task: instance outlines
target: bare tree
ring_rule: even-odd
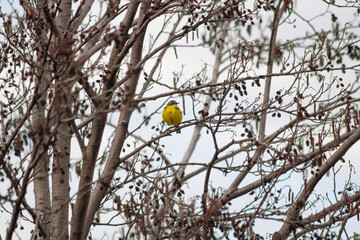
[[[313,19],[301,12],[307,3],[289,0],[275,1],[208,0],[150,1],[36,1],[10,2],[1,8],[0,117],[1,134],[0,169],[3,188],[0,197],[4,218],[7,224],[5,240],[16,236],[37,239],[86,239],[104,233],[123,239],[284,239],[306,237],[325,239],[359,239],[353,223],[359,220],[360,191],[356,178],[357,155],[349,154],[360,138],[359,82],[360,58],[358,18],[360,6],[357,1],[317,1]],[[178,98],[185,120],[177,127],[167,126],[161,120],[162,109],[170,98]],[[272,230],[261,229],[264,223],[272,225]],[[23,230],[31,227],[31,234]]]

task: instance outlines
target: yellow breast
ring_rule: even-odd
[[[168,123],[166,124],[174,125],[176,126],[180,124],[182,120],[182,113],[179,108],[175,105],[169,105],[168,107],[167,105],[163,111],[162,115],[164,122]]]

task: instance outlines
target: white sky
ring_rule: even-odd
[[[183,65],[183,73],[180,78],[182,82],[190,78],[200,70],[204,64],[208,64],[207,73],[210,79],[214,56],[205,48],[179,48],[177,50],[178,60],[175,56],[174,51],[170,49],[167,53],[161,69],[161,77],[168,80],[169,85],[171,85],[173,76],[173,72],[180,72]],[[193,128],[184,128],[181,134],[174,134],[170,137],[162,139],[160,143],[166,145],[166,153],[173,163],[181,160],[190,138],[192,134]],[[285,40],[293,38],[297,36],[302,37],[308,31],[312,31],[301,20],[297,19],[293,24],[286,24],[281,26],[278,33],[279,39]],[[301,1],[296,1],[296,10],[300,15],[309,20],[319,15],[319,9],[324,9],[323,1],[305,0]],[[211,150],[213,145],[211,139],[203,130],[200,142],[197,147],[192,157],[191,162],[208,162],[212,152]],[[204,173],[195,178],[183,187],[186,193],[186,201],[193,194],[201,195],[203,188]],[[129,129],[137,127],[144,113],[149,114],[164,103],[167,99],[156,99],[158,100],[148,102],[145,110],[140,115],[135,110]],[[281,223],[262,221],[257,221],[254,228],[255,232],[264,235],[271,233],[278,229]],[[214,170],[212,172],[211,183],[215,186],[219,186],[226,187],[225,182],[230,184],[236,174],[230,174],[226,176]],[[149,128],[154,125],[160,126],[161,118],[160,111],[151,118],[149,127],[143,127],[138,132],[143,138],[148,139],[156,132]],[[113,239],[113,231],[119,230],[107,227],[98,227],[92,233],[93,239]],[[318,29],[331,30],[330,14],[326,15],[312,21],[313,25]],[[358,150],[359,144],[348,151],[344,158],[347,160],[351,159],[351,163],[359,170],[360,164]],[[343,23],[348,22],[353,22],[356,17],[352,14],[354,10],[345,8],[337,11],[336,14]],[[286,182],[285,185],[291,185],[294,192],[299,188],[303,178],[303,174],[295,174],[291,176],[291,180]],[[329,183],[332,177],[328,177],[316,188],[316,192],[325,194],[333,190]],[[337,184],[340,190],[346,181],[348,174],[348,170],[344,167],[340,170]],[[246,202],[251,200],[254,196],[244,196],[239,200],[233,201],[232,208],[240,208],[246,205]],[[288,119],[283,119],[274,121],[270,116],[267,124],[272,127],[267,129],[268,133],[277,127],[283,124]],[[26,227],[22,232],[18,231],[18,239],[26,239],[32,226],[27,226],[26,222],[21,221]],[[80,151],[76,150],[77,146],[76,140],[74,138],[73,151],[72,155],[74,162],[80,159]],[[113,132],[113,128],[107,127],[105,133],[105,140],[102,144],[102,149],[106,148],[108,138]],[[354,221],[350,221],[348,225],[348,230],[350,233],[358,229],[358,222]],[[274,79],[273,84],[273,90],[283,86],[283,79]],[[184,121],[193,119],[194,118],[190,111],[190,107],[187,107],[184,117]],[[9,214],[0,213],[6,217],[0,217],[0,224],[6,225],[9,220]],[[76,176],[72,176],[73,183],[72,191],[73,193],[77,190]],[[230,135],[225,135],[219,140],[223,144],[230,140]],[[118,113],[112,114],[111,122],[116,125],[117,121]],[[164,89],[154,88],[150,94],[160,93]],[[250,182],[254,179],[251,176],[246,178],[242,186]],[[191,106],[191,99],[185,96],[186,106]],[[5,228],[0,228],[0,237],[5,237]],[[352,178],[360,181],[360,174],[356,173]],[[235,161],[242,161],[242,155],[235,156]],[[0,0],[0,4],[5,12],[5,1]],[[265,69],[257,71],[257,75],[265,73]],[[28,193],[32,192],[32,185],[28,188]],[[0,193],[3,195],[4,188],[0,188]],[[347,81],[351,81],[352,78],[343,78]],[[141,81],[138,88],[142,87]],[[103,237],[105,231],[107,236]],[[157,29],[155,24],[153,29]],[[132,145],[132,141],[127,142]],[[291,20],[296,17],[290,17]],[[191,172],[188,169],[186,173]],[[125,190],[129,189],[125,186]]]

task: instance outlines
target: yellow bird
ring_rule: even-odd
[[[178,104],[175,100],[171,100],[164,109],[162,115],[164,122],[170,125],[178,126],[181,123],[182,119],[182,113],[178,107],[177,104]],[[177,132],[179,132],[178,130]]]

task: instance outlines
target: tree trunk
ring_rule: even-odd
[[[32,157],[33,159],[40,158],[40,159],[34,168],[34,186],[35,204],[35,208],[37,216],[37,222],[42,225],[42,229],[43,228],[47,237],[50,233],[50,200],[49,177],[49,160],[47,156],[47,150],[48,146],[44,144],[50,136],[46,136],[45,134],[47,127],[43,125],[45,122],[45,104],[37,104],[34,108],[33,112],[32,123],[32,130],[34,131],[35,135],[33,139],[33,145],[35,146],[39,145],[39,147],[33,147]],[[45,78],[38,80],[40,81],[39,86],[40,91],[45,90],[46,80]],[[40,103],[46,101],[46,95],[44,91],[42,96],[39,100]]]
[[[56,36],[57,56],[57,61],[54,66],[55,76],[55,88],[54,111],[54,137],[52,171],[52,208],[51,231],[51,235],[53,239],[69,239],[68,229],[69,217],[69,196],[70,192],[69,179],[71,137],[72,135],[70,122],[72,117],[71,112],[71,89],[72,83],[67,82],[70,76],[69,58],[71,57],[71,46],[72,36],[68,36],[69,31],[67,27],[71,18],[72,4],[72,0],[64,0],[60,2],[58,18],[58,26],[60,33]]]
[[[38,93],[42,95],[39,99],[39,104],[36,104],[32,112],[32,130],[34,134],[33,143],[32,158],[35,159],[40,158],[34,168],[34,185],[35,205],[35,209],[37,217],[36,221],[40,225],[43,230],[44,238],[50,236],[50,222],[51,214],[50,216],[51,206],[49,179],[49,159],[47,153],[49,146],[46,144],[51,136],[46,135],[49,131],[49,125],[44,125],[46,121],[45,113],[46,109],[47,93],[46,93],[50,79],[49,74],[44,72],[44,69],[49,69],[49,65],[46,60],[46,54],[41,51],[37,60],[38,66],[43,66],[43,69],[39,70],[37,72],[38,79],[37,77]],[[46,49],[47,42],[46,39],[47,32],[39,28],[36,31],[40,40],[38,44],[40,49]],[[42,9],[48,2],[42,0],[38,0],[37,3],[37,9]],[[39,13],[43,21],[44,15],[41,10]],[[41,233],[35,233],[40,237]]]

